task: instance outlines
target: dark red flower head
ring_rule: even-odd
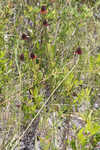
[[[16,106],[18,109],[21,105],[20,104],[16,104]]]
[[[42,6],[41,9],[40,13],[42,14],[46,14],[47,13],[46,6]]]
[[[22,39],[24,40],[28,40],[29,38],[24,32],[22,35]]]
[[[24,61],[24,54],[21,54],[20,56],[20,60],[23,61]]]
[[[82,54],[82,50],[79,46],[75,52],[75,54],[81,55]]]
[[[45,11],[46,10],[46,6],[42,6],[41,9],[41,11]]]
[[[73,96],[77,96],[77,93],[75,92],[72,93]]]
[[[31,59],[34,59],[38,57],[33,54],[35,53],[31,53],[30,56]]]
[[[48,26],[48,22],[45,20],[44,19],[43,24],[44,26]]]

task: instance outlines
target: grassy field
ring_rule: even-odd
[[[100,150],[100,0],[16,0],[1,0],[0,3],[0,150],[76,150]]]

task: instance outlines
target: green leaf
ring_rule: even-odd
[[[81,128],[78,134],[78,138],[80,143],[83,144],[86,142],[86,137],[83,135],[84,129],[83,127],[82,130]]]
[[[38,97],[38,88],[36,86],[33,90],[33,96],[34,98]]]
[[[30,107],[30,111],[35,112],[36,109],[36,105],[34,105]]]
[[[72,139],[70,145],[71,143],[71,146],[73,150],[77,150],[75,141],[76,140]]]
[[[48,50],[47,53],[49,54],[47,54],[52,60],[54,58],[55,54],[55,46],[54,46],[50,44],[47,45]]]
[[[100,66],[100,54],[99,54],[96,59],[96,64],[99,64]]]

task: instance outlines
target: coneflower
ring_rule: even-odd
[[[48,26],[48,22],[45,20],[44,19],[43,24],[44,26]]]
[[[22,39],[24,40],[28,40],[29,38],[29,36],[24,33],[22,35]]]
[[[30,54],[30,58],[33,59],[37,58],[37,57],[33,52]]]
[[[75,54],[81,55],[82,54],[82,50],[79,46],[75,52]]]
[[[43,5],[41,8],[41,9],[40,13],[43,14],[47,14],[46,6]]]
[[[20,56],[20,60],[23,61],[24,61],[24,56],[23,52]]]

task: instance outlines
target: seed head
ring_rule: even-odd
[[[43,5],[41,8],[41,9],[40,13],[43,14],[47,14],[46,6]]]
[[[82,54],[82,50],[79,46],[75,52],[75,54],[81,55]]]
[[[24,61],[24,56],[23,52],[20,56],[20,60],[23,61]]]
[[[44,19],[43,24],[44,26],[48,26],[48,22],[45,20]]]
[[[24,32],[22,35],[22,39],[24,40],[28,40],[29,38]]]
[[[34,59],[38,57],[33,54],[35,53],[31,53],[30,56],[31,59]]]

